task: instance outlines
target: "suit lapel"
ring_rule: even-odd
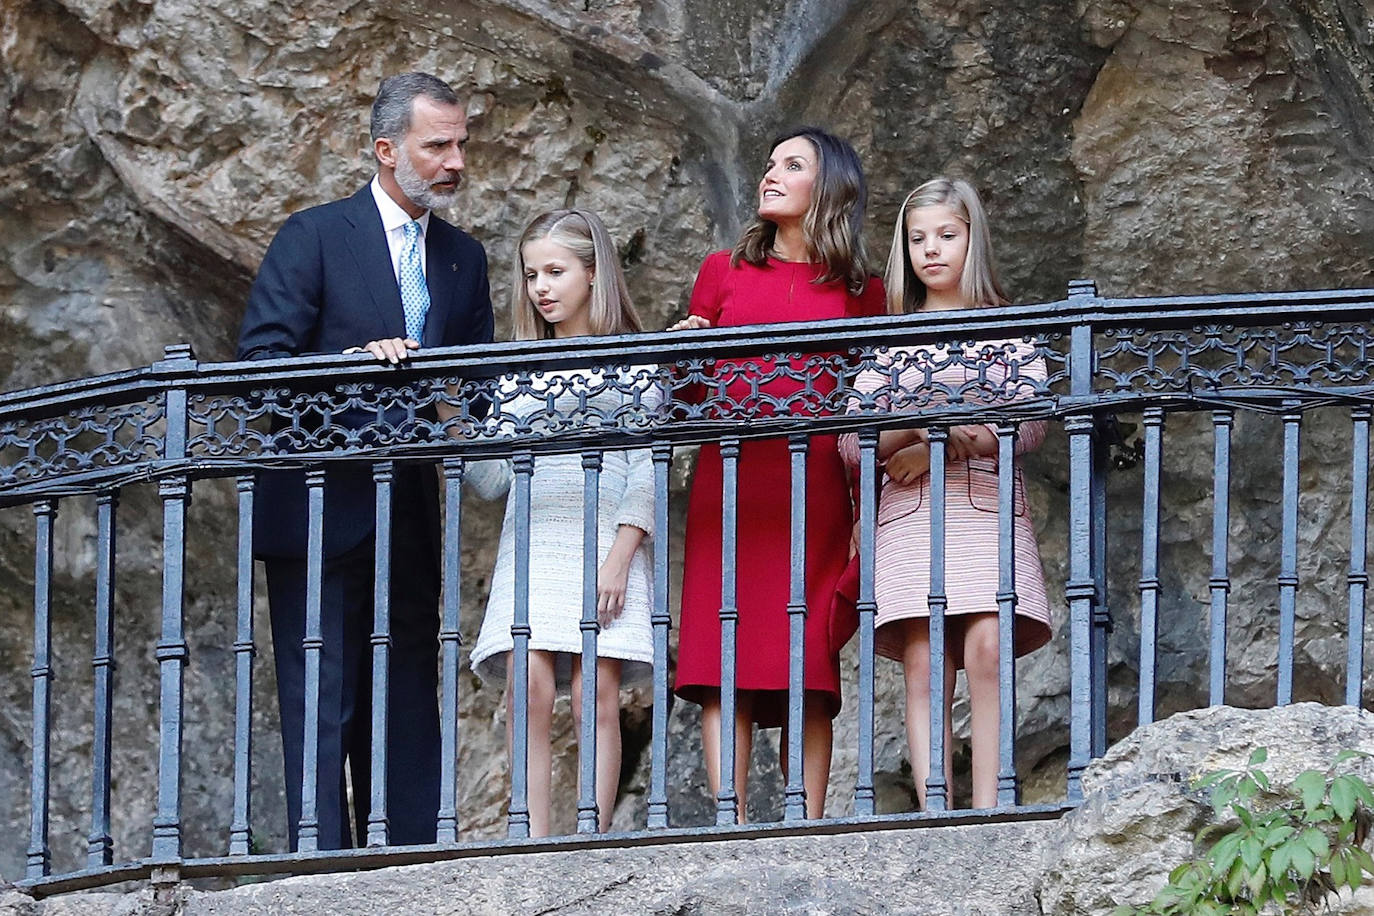
[[[346,241],[376,309],[382,337],[405,337],[404,314],[387,241],[369,185],[365,185],[352,199],[347,218],[351,226]]]
[[[430,306],[425,325],[422,344],[427,347],[443,345],[444,332],[458,287],[460,268],[450,239],[451,227],[431,212],[426,239],[426,281],[430,296]]]

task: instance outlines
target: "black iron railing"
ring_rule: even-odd
[[[592,516],[603,453],[633,447],[651,449],[655,498],[652,761],[646,822],[622,833],[577,839],[601,845],[818,827],[803,823],[801,664],[806,601],[800,586],[808,441],[814,433],[857,432],[860,455],[859,736],[853,816],[822,822],[822,829],[859,829],[898,822],[1054,815],[1061,805],[1020,806],[1016,763],[1016,670],[1011,651],[1016,596],[1011,528],[1013,452],[1021,423],[1061,423],[1067,437],[1068,489],[1066,605],[1071,693],[1065,799],[1079,801],[1083,768],[1107,746],[1105,424],[1114,413],[1141,415],[1143,468],[1137,720],[1155,717],[1162,431],[1171,412],[1210,413],[1214,454],[1212,526],[1196,542],[1211,545],[1209,702],[1225,700],[1231,431],[1237,412],[1262,411],[1282,417],[1282,518],[1276,704],[1293,700],[1301,422],[1306,411],[1333,406],[1350,410],[1353,460],[1345,702],[1359,705],[1362,680],[1369,433],[1374,387],[1370,342],[1374,290],[1108,300],[1081,282],[1060,302],[963,312],[597,339],[527,342],[420,352],[399,370],[351,355],[203,365],[183,346],[147,368],[0,395],[0,508],[31,506],[35,521],[31,827],[23,886],[40,893],[131,878],[330,869],[527,847],[526,693],[518,689],[508,842],[464,843],[458,788],[460,545],[463,476],[474,459],[510,458],[514,476],[517,557],[513,677],[522,684],[530,629],[519,597],[528,587],[530,481],[538,454],[581,454]],[[311,559],[320,565],[326,469],[344,461],[371,466],[378,519],[390,519],[393,471],[401,461],[437,464],[446,511],[440,634],[441,793],[435,846],[388,847],[386,781],[385,717],[390,633],[384,594],[390,563],[386,522],[379,523],[375,554],[379,601],[373,636],[373,749],[368,850],[316,850],[303,828],[300,853],[256,852],[251,793],[254,650],[252,530],[254,472],[275,466],[307,469]],[[944,453],[947,428],[973,422],[994,425],[999,442],[1001,735],[997,810],[948,812],[941,704],[933,704],[928,812],[908,815],[874,814],[874,554],[879,432],[914,422],[929,429],[932,457],[931,696],[943,682]],[[722,728],[722,783],[714,826],[675,825],[667,788],[670,627],[669,478],[675,448],[718,441],[724,458],[723,721],[733,720],[735,658],[733,584],[741,541],[737,533],[735,457],[743,440],[767,437],[789,440],[793,484],[790,729],[784,824],[736,827],[733,730]],[[182,798],[187,506],[196,482],[235,478],[238,511],[233,792],[225,856],[191,857],[183,849]],[[116,515],[124,491],[153,485],[158,490],[163,530],[161,634],[156,646],[160,717],[157,800],[149,848],[116,851],[111,840],[111,771],[119,748],[113,718]],[[64,499],[96,499],[96,564],[91,828],[86,862],[54,871],[49,845],[54,519]],[[914,365],[959,365],[965,382],[856,394],[856,375]],[[595,834],[593,687],[585,692],[578,834]],[[584,603],[584,675],[595,684],[595,592]],[[588,406],[552,406],[559,395],[618,392],[614,411]],[[316,791],[308,728],[304,828]],[[546,398],[548,410],[513,414],[504,408],[518,398]],[[306,658],[319,661],[318,617],[307,623]],[[318,664],[307,677],[307,723],[319,696]],[[778,379],[789,383],[785,398],[767,392]],[[587,543],[588,571],[595,571],[595,543]],[[151,675],[126,664],[124,678]]]

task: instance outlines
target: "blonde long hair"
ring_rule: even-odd
[[[548,211],[535,217],[527,226],[518,240],[512,280],[512,311],[515,340],[551,339],[555,337],[554,328],[538,311],[527,292],[523,249],[529,242],[546,238],[572,252],[593,275],[589,310],[589,323],[592,335],[611,335],[641,332],[643,327],[630,298],[617,251],[603,222],[592,211],[573,208]]]
[[[770,151],[785,141],[798,137],[806,138],[817,154],[818,169],[809,207],[803,219],[803,231],[810,257],[824,264],[824,272],[812,282],[819,284],[842,280],[851,295],[859,296],[869,280],[868,258],[863,240],[863,224],[867,198],[867,185],[858,155],[848,142],[816,127],[799,127],[774,139]],[[737,266],[741,259],[755,266],[764,266],[775,241],[778,225],[756,216],[731,252],[731,266]]]
[[[901,314],[922,309],[926,295],[926,287],[917,277],[911,264],[907,239],[907,217],[914,210],[931,206],[948,206],[969,228],[969,245],[960,281],[960,293],[975,306],[1003,305],[1010,302],[998,278],[984,210],[976,189],[965,180],[938,177],[920,185],[908,194],[898,214],[885,276],[888,314]]]

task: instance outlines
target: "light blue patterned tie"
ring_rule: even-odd
[[[430,297],[422,268],[419,248],[420,224],[413,220],[404,225],[405,243],[400,256],[399,283],[407,336],[417,341],[421,341],[426,318],[430,303]]]

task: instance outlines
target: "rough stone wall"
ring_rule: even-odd
[[[868,244],[880,262],[897,202],[909,187],[940,171],[964,173],[984,191],[1007,284],[1022,302],[1058,298],[1071,277],[1092,276],[1112,295],[1374,285],[1374,50],[1370,7],[1350,0],[1026,0],[918,0],[586,0],[454,0],[376,4],[0,0],[0,387],[5,390],[149,363],[167,343],[188,339],[203,360],[229,358],[249,281],[272,233],[290,211],[349,193],[369,177],[365,110],[383,73],[426,68],[470,89],[474,126],[469,177],[452,217],[488,245],[498,312],[504,312],[512,240],[533,211],[574,202],[602,213],[621,247],[631,288],[650,328],[681,314],[699,258],[731,242],[749,212],[768,135],[793,121],[820,121],[851,137],[865,159],[872,189]],[[222,851],[228,826],[232,616],[231,497],[224,485],[197,485],[187,614],[194,661],[188,677],[186,809],[189,851]],[[160,551],[155,495],[132,487],[121,504],[116,839],[121,857],[143,855],[150,828],[156,737],[154,666]],[[1272,697],[1279,470],[1274,418],[1243,415],[1237,423],[1232,504],[1233,646],[1233,702],[1255,705]],[[90,745],[89,668],[94,516],[88,500],[67,500],[59,517],[53,839],[58,867],[72,867],[85,844]],[[1205,418],[1171,418],[1166,440],[1161,707],[1167,711],[1200,703],[1208,558],[1197,543],[1210,515],[1210,451]],[[1302,540],[1299,689],[1328,700],[1339,693],[1349,422],[1333,411],[1304,426]],[[0,824],[0,876],[20,873],[26,832],[32,524],[26,512],[0,512]],[[1068,692],[1064,634],[1021,666],[1020,750],[1029,800],[1062,794]],[[1132,726],[1140,470],[1112,475],[1113,735]],[[464,677],[463,822],[469,837],[500,834],[505,773],[498,692]],[[1028,466],[1047,575],[1060,608],[1065,570],[1064,441],[1054,436]],[[284,842],[265,613],[260,618],[257,829],[267,850]],[[885,811],[912,806],[896,666],[880,665],[878,779]],[[671,771],[675,819],[690,824],[708,819],[694,707],[675,706]],[[477,631],[500,507],[474,505],[466,517],[465,587],[464,633]],[[616,823],[642,823],[647,777],[648,695],[626,695],[626,775]],[[853,703],[838,723],[830,811],[847,811],[853,780]],[[754,817],[774,816],[781,783],[768,737],[758,743]],[[560,758],[557,785],[575,785],[572,755]],[[682,456],[675,490],[682,493],[691,457]]]

